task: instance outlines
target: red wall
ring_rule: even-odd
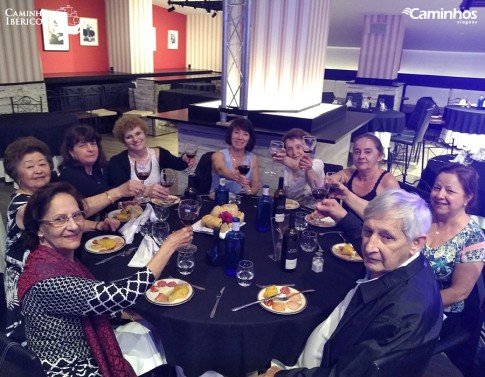
[[[38,46],[41,59],[43,73],[63,73],[86,72],[109,71],[109,65],[107,47],[105,7],[104,1],[96,0],[34,0],[34,5],[37,10],[43,9],[56,10],[69,4],[77,13],[79,17],[97,18],[98,23],[99,46],[80,46],[80,35],[69,35],[70,51],[44,51],[43,47],[41,26],[38,27],[37,32]]]
[[[158,6],[153,6],[153,25],[156,29],[156,41],[157,49],[154,53],[154,70],[157,70],[171,68],[181,68],[186,67],[186,16],[175,12],[170,13],[165,9]],[[178,31],[178,50],[168,50],[168,30],[174,30]]]

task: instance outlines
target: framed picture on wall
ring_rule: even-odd
[[[178,31],[172,30],[168,30],[168,49],[178,49]]]
[[[41,9],[42,30],[43,46],[45,51],[69,51],[68,17],[67,12],[54,11],[45,9]]]
[[[79,20],[80,30],[80,46],[98,46],[99,42],[98,29],[98,23],[96,18],[85,18],[81,17]]]

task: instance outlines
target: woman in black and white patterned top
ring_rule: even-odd
[[[154,257],[142,268],[131,277],[115,284],[97,281],[74,256],[74,251],[79,247],[84,223],[83,203],[79,195],[69,183],[60,182],[47,185],[34,193],[27,204],[24,218],[26,243],[32,251],[27,259],[24,271],[19,280],[19,298],[24,316],[28,347],[39,357],[48,376],[135,376],[133,370],[123,358],[109,321],[109,315],[118,313],[135,303],[158,277],[175,250],[190,243],[193,236],[191,227],[187,227],[173,233],[166,239]]]

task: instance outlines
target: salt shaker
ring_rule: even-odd
[[[323,256],[321,252],[316,252],[312,260],[312,271],[318,273],[323,271],[324,261]]]

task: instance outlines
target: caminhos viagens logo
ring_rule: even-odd
[[[466,10],[462,12],[461,10],[456,8],[449,10],[442,8],[438,10],[425,10],[418,8],[406,8],[400,13],[407,15],[412,19],[417,20],[451,20],[455,21],[460,24],[478,24],[478,12],[475,10]]]

